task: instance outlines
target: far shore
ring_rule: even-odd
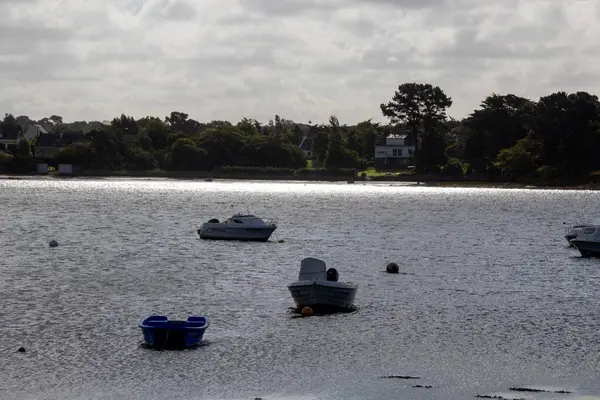
[[[207,181],[216,180],[238,181],[249,180],[274,181],[323,182],[348,182],[347,178],[339,176],[309,175],[252,174],[234,173],[219,173],[203,171],[125,171],[96,170],[92,171],[83,171],[70,175],[54,173],[36,174],[22,174],[0,173],[0,179],[60,179],[87,178],[91,179],[98,178],[165,178],[181,180],[203,180]],[[534,189],[571,190],[600,190],[600,182],[592,182],[581,184],[552,184],[527,182],[493,181],[481,179],[470,179],[466,177],[431,176],[421,176],[414,174],[399,174],[390,176],[381,175],[377,176],[358,177],[353,181],[358,184],[365,183],[376,183],[394,185],[394,184],[428,186],[433,187],[478,188]]]

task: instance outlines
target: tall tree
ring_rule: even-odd
[[[374,148],[377,142],[385,137],[385,132],[383,132],[379,123],[373,123],[371,119],[360,122],[355,126],[351,130],[355,135],[358,146],[358,149],[355,149],[360,156],[361,157],[367,160],[373,160],[374,156]],[[351,143],[351,136],[349,135],[349,140],[348,147],[354,147]]]
[[[553,167],[563,176],[571,176],[585,174],[600,167],[600,133],[597,128],[600,121],[600,103],[597,96],[584,92],[569,94],[561,91],[541,98],[536,106],[536,116],[534,126],[534,137],[542,142],[541,159],[541,164]]]
[[[237,123],[236,127],[242,132],[246,135],[250,136],[257,135],[260,133],[260,123],[254,119],[247,118],[243,118]]]
[[[337,117],[333,114],[329,119],[329,127],[328,144],[327,151],[324,162],[324,166],[327,168],[337,168],[341,167],[343,155],[342,154],[342,141],[339,122]]]
[[[137,123],[133,117],[122,114],[119,118],[114,118],[111,122],[111,127],[119,140],[122,140],[123,136],[128,135],[138,135],[139,129]]]
[[[52,115],[49,119],[55,124],[53,125],[58,125],[63,124],[63,118],[60,116],[56,115]]]
[[[16,119],[13,114],[9,113],[6,113],[3,120],[3,126],[12,126],[16,125]]]
[[[385,117],[389,118],[392,123],[406,123],[411,132],[411,138],[416,145],[416,152],[415,156],[417,170],[430,171],[445,160],[443,136],[440,143],[438,125],[447,119],[447,110],[453,103],[451,98],[445,94],[441,88],[430,84],[412,83],[404,83],[398,87],[389,103],[380,105],[382,113]],[[423,134],[419,133],[419,128],[423,128]]]
[[[313,155],[313,167],[320,167],[324,165],[328,147],[329,147],[329,137],[327,128],[323,126],[312,126],[310,135],[312,135],[313,139],[312,149]]]
[[[155,118],[148,121],[142,131],[150,140],[153,148],[157,150],[160,149],[165,149],[167,146],[167,140],[171,131],[167,125],[164,122],[157,118]]]
[[[503,95],[492,94],[482,101],[479,109],[473,111],[464,121],[464,127],[468,129],[464,151],[465,160],[478,172],[484,173],[493,165],[500,150],[512,147],[527,135],[532,126],[535,103],[528,99],[511,94]]]
[[[188,114],[182,112],[174,111],[169,115],[164,120],[173,132],[178,132],[182,133],[187,136],[193,136],[199,133],[200,129],[200,122],[188,118]]]

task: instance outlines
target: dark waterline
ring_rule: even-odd
[[[164,399],[251,399],[255,397],[297,399],[462,399],[493,393],[538,399],[600,395],[600,318],[600,263],[566,247],[563,223],[596,222],[600,193],[588,191],[433,188],[407,185],[285,182],[191,182],[160,179],[0,180],[0,195],[3,217],[0,227],[0,316],[4,322],[0,344],[0,399]],[[295,319],[288,309],[293,304],[285,285],[296,278],[301,258],[311,256],[321,258],[340,272],[340,279],[359,283],[356,313]],[[190,314],[207,314],[212,322],[205,335],[208,344],[192,351],[164,352],[143,349],[137,321],[153,313],[182,318]],[[233,212],[247,209],[260,216],[279,218],[279,229],[269,243],[199,241],[196,231],[204,220],[227,217]],[[571,394],[509,392],[509,387],[548,387],[575,392]],[[402,274],[390,275],[382,272],[390,260],[399,263]],[[416,376],[418,380],[382,379],[389,375]],[[59,242],[57,249],[47,247],[51,238]]]

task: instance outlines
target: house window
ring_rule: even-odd
[[[402,149],[398,149],[398,155],[399,157],[402,156]]]
[[[393,156],[396,157],[397,155],[397,149],[393,149]]]

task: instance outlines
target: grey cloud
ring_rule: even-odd
[[[501,74],[496,77],[496,81],[500,87],[508,88],[513,87],[518,87],[520,78],[516,76],[513,74],[508,74],[504,73],[506,74]]]
[[[126,0],[124,4],[124,8],[133,14],[136,14],[143,9],[144,4],[145,0]]]
[[[506,40],[513,40],[521,42],[527,42],[550,43],[561,34],[561,23],[557,21],[543,26],[536,26],[526,25],[516,26],[506,35],[502,37]]]
[[[378,70],[397,70],[423,68],[426,65],[416,59],[416,51],[409,49],[399,51],[395,51],[384,48],[371,48],[362,55],[358,65],[356,65],[361,67]]]
[[[234,45],[243,49],[257,46],[262,47],[266,47],[274,49],[289,48],[301,44],[298,38],[292,36],[285,31],[279,31],[275,30],[263,29],[269,27],[257,26],[253,26],[250,31],[245,30],[231,31],[224,37],[212,36],[206,38],[208,42],[221,45]]]
[[[289,16],[297,16],[303,13],[323,13],[329,11],[334,11],[343,6],[344,1],[340,0],[240,0],[240,4],[250,12],[268,15]]]
[[[274,50],[266,48],[258,48],[243,50],[236,48],[230,48],[227,52],[219,54],[202,54],[181,61],[190,68],[191,73],[203,73],[204,71],[214,69],[218,71],[227,71],[231,73],[240,73],[250,67],[264,67],[266,70],[275,68],[280,69],[286,67],[279,63]]]
[[[390,79],[390,77],[375,70],[368,71],[364,71],[360,74],[351,74],[345,79],[345,83],[350,87],[359,88],[358,90],[365,90],[365,83],[368,83],[368,87],[367,91],[378,93],[382,93],[382,101],[392,96],[394,91],[401,82],[401,79]],[[412,78],[410,71],[402,71],[403,80],[411,80]]]
[[[74,34],[70,31],[65,29],[30,26],[0,26],[0,37],[9,38],[11,37],[15,40],[48,40],[46,41],[65,40],[71,38]]]
[[[188,0],[162,0],[160,3],[156,4],[150,14],[153,18],[162,18],[174,21],[192,21],[196,16],[196,11],[193,5]]]
[[[373,74],[378,75],[395,71],[405,71],[431,69],[440,66],[435,64],[430,56],[424,57],[420,55],[418,49],[407,46],[397,50],[394,49],[395,46],[384,47],[384,45],[378,45],[367,49],[359,54],[349,55],[343,58],[339,57],[319,60],[311,64],[307,70],[314,74],[318,74],[325,75],[360,76]]]
[[[61,81],[90,81],[99,80],[101,76],[90,76],[86,74],[85,69],[82,69],[79,60],[68,54],[62,54],[35,55],[26,56],[20,60],[0,61],[0,76],[8,80],[24,82]]]
[[[547,84],[552,87],[557,88],[563,88],[560,90],[573,91],[589,91],[590,82],[595,82],[598,78],[598,74],[590,71],[578,71],[576,72],[568,69],[557,73],[553,73],[548,79]]]
[[[390,6],[397,9],[423,9],[440,6],[446,5],[451,2],[448,0],[351,0],[350,3],[360,4],[379,5],[383,5]]]
[[[69,30],[54,28],[19,26],[0,26],[0,54],[24,54],[39,50],[43,46],[49,47],[56,46],[58,42],[63,42],[73,37],[73,33]]]
[[[565,24],[564,10],[557,6],[539,8],[534,22],[515,17],[517,6],[528,0],[503,0],[499,2],[470,0],[236,0],[243,7],[233,7],[234,0],[202,1],[203,15],[193,12],[192,2],[185,0],[140,0],[115,0],[114,6],[126,15],[87,12],[83,3],[64,1],[64,23],[72,24],[72,33],[43,28],[44,18],[33,18],[29,31],[5,27],[11,15],[0,22],[0,80],[6,82],[2,101],[12,107],[16,105],[36,110],[57,106],[70,111],[55,111],[66,115],[70,112],[103,113],[98,118],[108,117],[114,112],[165,114],[181,105],[197,104],[197,110],[189,110],[190,114],[202,118],[238,118],[238,113],[256,112],[258,118],[274,111],[293,118],[297,115],[315,115],[314,121],[333,107],[342,120],[379,115],[378,104],[389,99],[398,85],[406,81],[426,81],[441,86],[456,102],[451,112],[470,111],[488,92],[519,89],[522,95],[546,92],[560,87],[590,90],[595,84],[593,58],[600,49],[584,36],[576,43],[576,30]],[[21,8],[35,16],[35,5],[28,0],[0,0],[0,13]],[[36,84],[43,89],[40,95],[28,102],[21,82]],[[71,98],[75,95],[94,107],[86,110]],[[167,30],[193,18],[194,22],[172,32]],[[213,20],[229,11],[233,10],[216,24]],[[456,34],[454,43],[448,44],[448,35]],[[57,54],[75,50],[81,55]],[[485,33],[487,39],[479,41],[475,38]],[[84,86],[70,81],[85,81]]]
[[[495,41],[486,40],[482,41],[476,41],[477,30],[471,29],[463,29],[458,31],[456,38],[456,42],[452,47],[440,49],[435,55],[439,57],[460,58],[491,59],[542,59],[551,57],[559,52],[564,53],[569,51],[569,47],[544,44],[539,45],[522,42],[514,44],[503,42],[501,36]]]
[[[196,14],[194,7],[189,3],[182,1],[177,1],[168,5],[166,9],[166,17],[172,20],[181,21],[191,20],[195,18]]]
[[[372,36],[376,32],[377,28],[377,23],[372,20],[360,17],[355,19],[344,19],[338,22],[337,24],[344,29],[357,36],[361,37],[365,37]]]
[[[99,64],[109,62],[117,62],[126,64],[133,63],[141,63],[149,61],[156,62],[156,52],[148,51],[135,51],[133,52],[93,52],[87,55],[85,58],[86,63],[90,63]]]
[[[369,0],[264,0],[240,0],[241,4],[249,10],[270,15],[277,15],[286,16],[297,15],[303,13],[316,13],[332,12],[346,8],[351,9],[358,5],[365,5],[371,7],[377,7],[386,6],[400,10],[413,10],[424,9],[455,4],[454,1],[475,1],[473,0]]]
[[[309,95],[311,94],[305,90],[301,89],[302,90],[299,90],[297,94],[298,96],[298,102],[301,103],[307,103],[312,105],[316,105],[318,104],[316,100],[313,96]]]
[[[520,4],[529,2],[526,0],[503,0],[499,2],[488,2],[480,0],[447,0],[436,9],[432,7],[427,14],[427,23],[436,27],[471,28],[479,30],[484,29],[499,22],[510,27],[511,32],[516,33],[514,29],[520,29],[519,34],[531,40],[535,37],[543,37],[546,32],[555,32],[565,28],[566,22],[562,6],[560,1],[548,0],[549,9],[540,9],[540,18],[544,23],[530,24],[520,21],[516,11]]]

